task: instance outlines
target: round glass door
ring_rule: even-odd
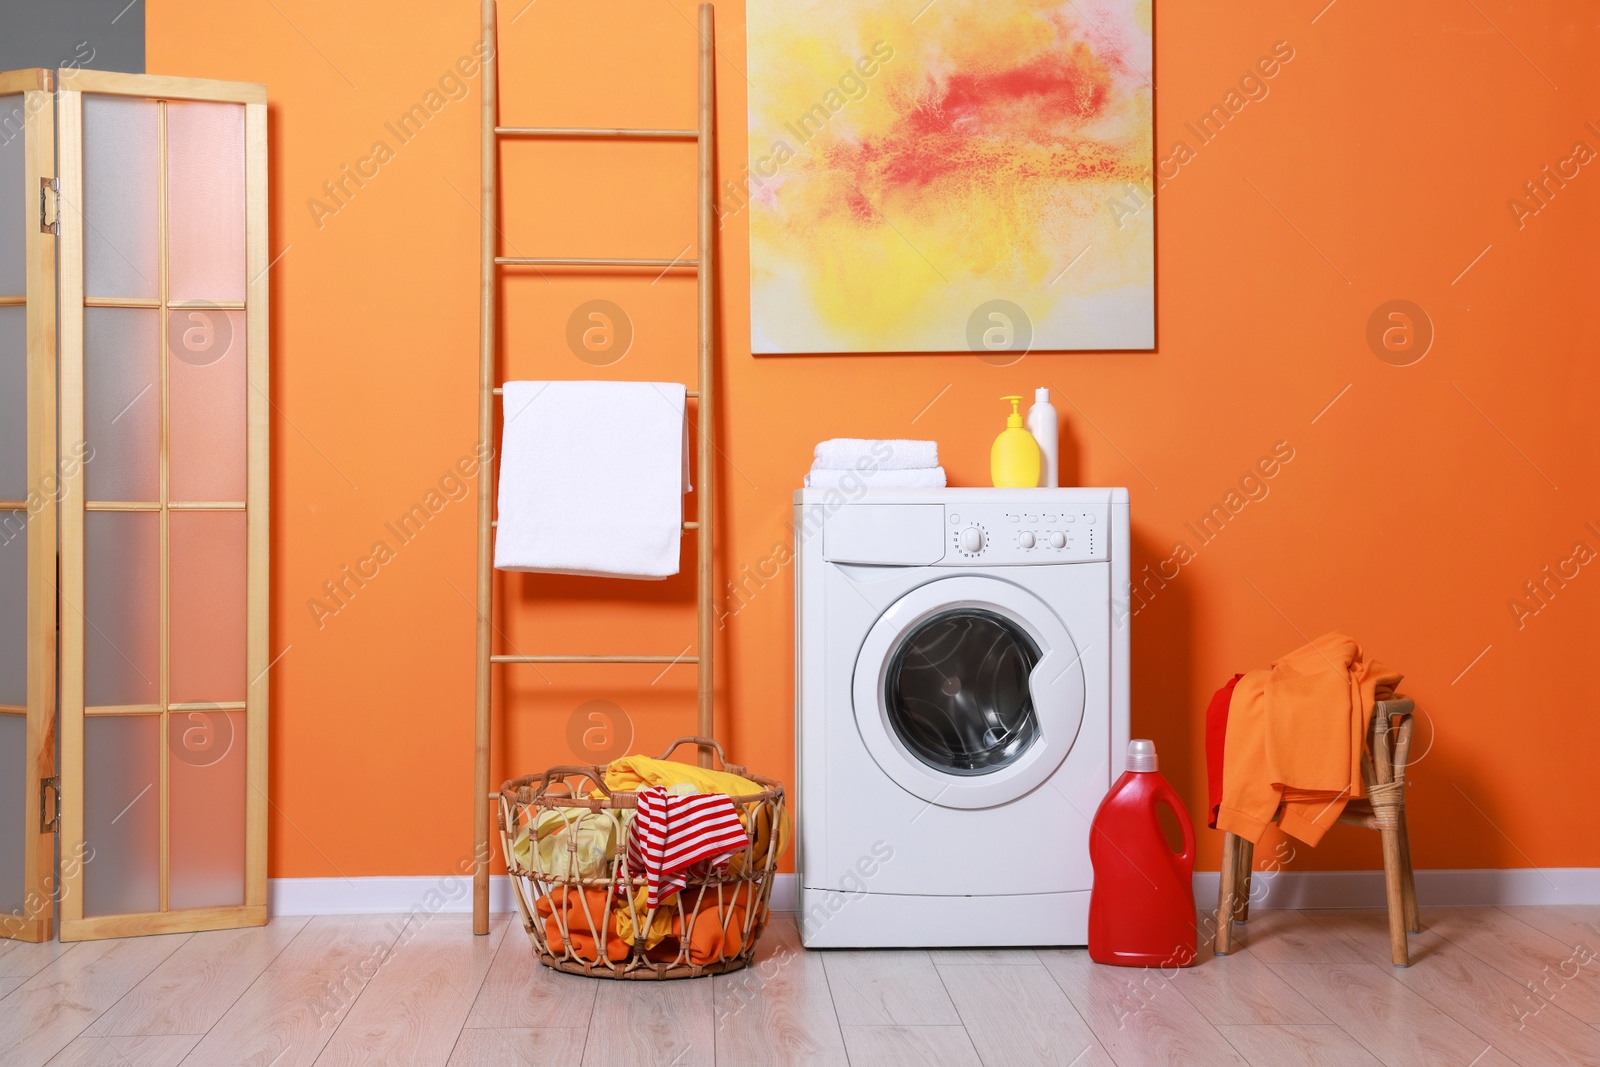
[[[970,776],[989,774],[1015,763],[1040,734],[1028,679],[1042,656],[1036,643],[1015,623],[992,611],[963,606],[928,617],[903,637],[886,670],[884,698],[889,725],[909,753],[925,764],[943,773]]]
[[[858,650],[851,686],[853,712],[861,740],[883,774],[906,791],[940,807],[971,809],[990,807],[1017,799],[1043,783],[1071,752],[1085,713],[1085,682],[1082,658],[1061,617],[1036,593],[999,577],[959,575],[923,583],[903,592],[868,629]],[[1101,595],[1104,588],[1086,583],[1084,595]],[[1078,595],[1068,581],[1052,592]],[[1065,580],[1077,569],[1061,568]]]

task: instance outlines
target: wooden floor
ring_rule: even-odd
[[[474,938],[466,916],[282,918],[255,930],[37,946],[0,943],[0,1065],[41,1065],[440,1065],[751,1065],[773,1063],[982,1065],[1364,1065],[1482,1067],[1600,1063],[1600,907],[1424,909],[1425,931],[1412,939],[1413,966],[1392,969],[1382,913],[1258,911],[1239,936],[1240,950],[1175,974],[1095,966],[1082,950],[804,951],[791,916],[776,916],[756,966],[730,976],[656,984],[593,981],[535,967],[523,931],[506,916],[497,917],[490,937]]]

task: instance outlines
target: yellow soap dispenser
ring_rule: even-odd
[[[1041,453],[1036,439],[1024,426],[1020,410],[1021,396],[1005,396],[1000,399],[1011,402],[1012,410],[1008,416],[1006,429],[996,438],[991,450],[991,476],[994,487],[1014,488],[1038,486],[1041,467]]]

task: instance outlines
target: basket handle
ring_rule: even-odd
[[[724,770],[743,776],[745,772],[745,768],[739,765],[730,764],[722,745],[713,738],[700,736],[681,736],[672,742],[658,759],[667,760],[677,748],[686,744],[693,744],[703,749],[710,748],[715,750]]]
[[[580,776],[589,780],[608,798],[613,794],[604,781],[604,769],[596,765],[560,765],[552,767],[537,775],[533,775],[507,782],[502,788],[502,792],[511,788],[520,788],[539,782],[547,789],[554,783],[570,776]]]

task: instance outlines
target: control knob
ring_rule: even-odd
[[[1061,549],[1065,547],[1067,543],[1067,538],[1065,533],[1060,531],[1056,531],[1051,533],[1049,538],[1051,546],[1056,549]]]
[[[1019,534],[1019,545],[1024,549],[1031,549],[1035,547],[1036,543],[1036,537],[1034,533],[1030,531],[1025,531]]]
[[[977,554],[983,550],[985,542],[984,534],[982,530],[974,526],[963,530],[959,536],[959,543],[961,550],[969,554]]]

